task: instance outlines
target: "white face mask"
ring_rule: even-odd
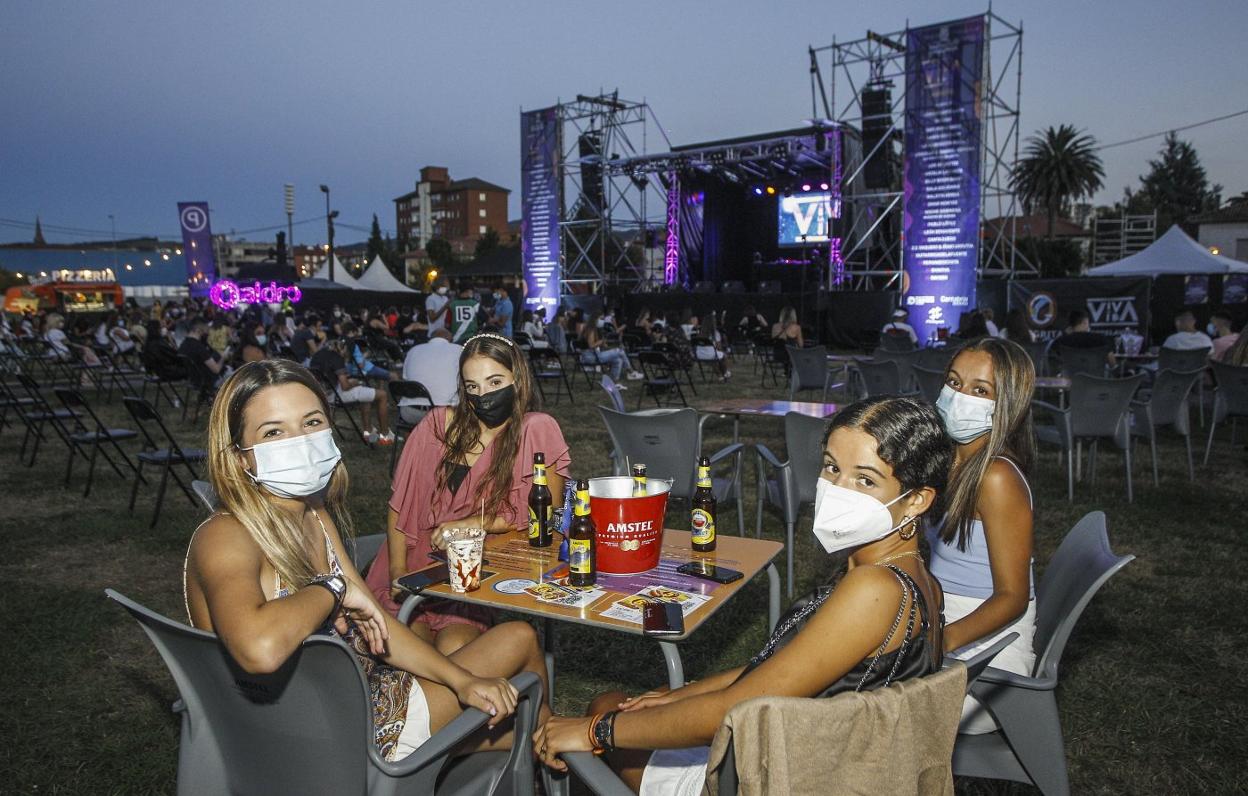
[[[447,295],[449,289],[445,287],[439,287],[436,291],[438,295],[443,296]]]
[[[995,400],[967,395],[944,385],[935,406],[943,419],[947,433],[959,444],[965,444],[990,431],[992,427],[992,420],[995,409]]]
[[[1211,338],[1217,336],[1217,328],[1212,323],[1208,323],[1206,328],[1206,332]]]
[[[249,473],[253,480],[277,496],[288,498],[299,498],[317,493],[327,486],[341,456],[332,435],[332,429],[259,444],[239,450],[252,450],[256,464],[256,473]]]
[[[256,340],[259,345],[263,346],[267,344],[267,335],[261,334],[256,336]]]
[[[870,495],[833,484],[821,477],[817,483],[813,532],[828,554],[843,550],[857,547],[882,539],[899,528],[904,522],[895,526],[887,507],[909,494],[908,490],[886,504]]]

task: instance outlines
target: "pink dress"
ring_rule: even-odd
[[[418,425],[406,442],[394,476],[389,507],[398,514],[396,526],[406,537],[407,569],[411,571],[429,566],[432,532],[440,522],[458,517],[475,516],[480,512],[479,488],[493,458],[493,443],[482,453],[454,494],[446,487],[437,489],[437,472],[445,457],[445,448],[439,440],[445,430],[448,407],[434,407]],[[528,519],[527,500],[532,481],[533,453],[544,452],[549,470],[567,478],[570,464],[569,449],[557,422],[548,414],[532,412],[524,415],[519,451],[513,464],[513,478],[508,503],[495,509],[486,506],[487,515],[496,512],[516,527],[526,527]],[[431,599],[423,602],[412,617],[436,632],[450,624],[460,623],[472,625],[484,630],[492,620],[491,611],[463,603]],[[385,609],[396,616],[400,606],[390,599],[389,550],[384,544],[369,570],[367,584]]]

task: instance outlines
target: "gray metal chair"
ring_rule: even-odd
[[[786,451],[789,458],[782,462],[764,443],[755,444],[757,456],[757,485],[756,536],[761,537],[764,503],[777,507],[782,511],[785,525],[786,571],[787,594],[790,600],[794,594],[794,549],[795,529],[801,507],[814,504],[817,483],[822,465],[822,439],[828,421],[789,411],[784,418]]]
[[[175,709],[182,714],[178,774],[178,794],[275,793],[394,794],[533,794],[531,738],[543,694],[538,676],[526,671],[511,680],[521,694],[515,717],[515,743],[510,751],[477,753],[452,761],[453,750],[488,721],[490,715],[468,708],[407,757],[394,763],[382,760],[373,741],[372,708],[367,684],[352,650],[338,637],[312,635],[279,671],[271,675],[248,674],[231,659],[216,636],[170,620],[108,588],[105,593],[134,616],[164,659],[182,695]]]
[[[1012,632],[1005,635],[992,645],[971,658],[964,661],[947,655],[944,659],[944,667],[949,667],[957,663],[961,663],[965,665],[967,672],[967,681],[966,688],[968,695],[973,685],[988,667],[996,656],[1019,637],[1019,633]]]
[[[1040,341],[1018,341],[1027,353],[1029,357],[1032,361],[1036,376],[1048,375],[1050,369],[1048,365],[1050,352],[1050,342],[1042,340]]]
[[[946,371],[931,369],[914,364],[911,369],[916,386],[921,397],[930,403],[935,404],[945,384]]]
[[[861,399],[881,395],[896,395],[901,393],[902,389],[900,374],[900,370],[897,363],[891,361],[875,362],[860,360],[855,360],[854,371],[858,386],[858,394]]]
[[[875,363],[891,362],[897,365],[900,389],[904,393],[910,393],[915,389],[914,382],[913,368],[919,361],[919,351],[900,352],[887,350],[880,348],[874,351],[872,355]]]
[[[1062,408],[1037,400],[1032,401],[1032,409],[1042,409],[1055,417],[1053,426],[1037,424],[1035,428],[1038,441],[1058,445],[1067,455],[1069,497],[1073,502],[1073,462],[1077,443],[1090,442],[1088,466],[1091,474],[1091,482],[1095,485],[1096,459],[1100,439],[1108,439],[1123,452],[1128,502],[1133,502],[1132,459],[1129,416],[1132,399],[1146,377],[1142,374],[1122,379],[1105,379],[1078,372],[1072,379],[1069,407]]]
[[[954,775],[1017,781],[1032,784],[1048,795],[1069,793],[1063,737],[1055,695],[1061,656],[1077,621],[1092,598],[1111,576],[1133,559],[1134,555],[1116,556],[1110,548],[1103,511],[1086,514],[1066,536],[1047,567],[1036,589],[1037,613],[1034,640],[1036,666],[1030,677],[991,668],[984,671],[971,688],[971,694],[984,706],[1000,727],[996,732],[980,735],[958,735],[953,758]]]
[[[1158,350],[1157,371],[1168,370],[1185,372],[1196,370],[1203,370],[1209,363],[1210,348],[1194,349],[1175,349],[1163,347]],[[1197,410],[1201,427],[1205,426],[1204,403],[1204,382],[1203,378],[1196,383],[1197,397]]]
[[[948,370],[949,365],[961,349],[960,345],[947,345],[921,349],[916,364],[926,368],[939,370],[943,372]]]
[[[1157,375],[1147,400],[1133,402],[1131,432],[1133,436],[1146,437],[1149,442],[1152,462],[1154,485],[1159,485],[1156,439],[1156,431],[1158,427],[1170,426],[1185,439],[1189,480],[1194,481],[1189,400],[1192,389],[1203,378],[1203,368],[1184,372],[1163,369]]]
[[[1208,464],[1214,436],[1218,422],[1230,419],[1232,423],[1231,446],[1235,444],[1237,417],[1248,417],[1248,367],[1239,367],[1215,362],[1210,364],[1216,383],[1214,394],[1213,410],[1203,464]]]
[[[606,374],[602,374],[600,384],[611,400],[613,409],[618,412],[625,413],[627,412],[622,393],[619,387],[610,376]]]
[[[804,348],[785,346],[791,364],[788,400],[793,401],[800,391],[816,390],[820,392],[820,401],[826,402],[829,387],[830,373],[828,366],[826,346],[819,346]]]
[[[917,348],[915,344],[910,338],[908,334],[903,332],[897,333],[886,332],[879,335],[879,345],[877,350],[881,350],[897,352],[914,352]]]
[[[702,455],[702,436],[698,413],[690,407],[664,413],[621,413],[601,406],[597,408],[602,416],[614,446],[613,467],[615,475],[628,475],[626,462],[646,463],[648,477],[673,479],[670,497],[688,500],[692,497],[696,484],[697,459]],[[734,442],[709,456],[712,466],[731,457],[733,466],[729,478],[713,478],[713,487],[716,498],[721,505],[728,500],[736,500],[738,535],[744,534],[743,500],[740,479],[743,444]]]

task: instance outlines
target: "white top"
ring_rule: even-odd
[[[1196,331],[1192,332],[1177,332],[1167,337],[1163,344],[1163,348],[1167,348],[1175,350],[1196,350],[1212,348],[1213,343],[1210,337],[1203,332]]]
[[[427,317],[428,329],[430,334],[438,329],[447,328],[445,315],[442,314],[450,300],[449,295],[443,295],[433,292],[428,295],[425,301],[425,308]]]
[[[64,331],[58,328],[51,328],[45,334],[45,340],[50,343],[55,351],[62,356],[68,355],[70,351],[68,344],[68,338]]]
[[[882,333],[886,334],[893,330],[905,332],[909,337],[912,343],[917,344],[917,335],[910,325],[902,321],[892,321],[883,327]]]
[[[1002,337],[1001,333],[994,321],[985,319],[985,325],[990,336],[996,338]]]
[[[420,382],[428,389],[435,405],[455,405],[457,401],[459,362],[462,346],[434,336],[429,342],[412,347],[406,355],[403,366],[403,379]],[[415,399],[401,399],[399,405],[411,405],[420,402]]]

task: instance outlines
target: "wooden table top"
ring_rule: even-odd
[[[781,417],[791,412],[819,418],[831,416],[841,409],[840,404],[830,403],[790,401],[783,400],[754,399],[741,398],[717,401],[699,408],[700,412],[707,414],[740,415],[759,415]]]
[[[606,628],[635,635],[643,635],[641,624],[602,614],[621,601],[648,587],[666,587],[707,597],[706,601],[685,617],[685,633],[680,636],[663,636],[662,640],[674,641],[687,638],[780,553],[784,544],[769,540],[721,535],[717,537],[717,550],[707,554],[692,553],[690,532],[665,528],[659,566],[646,572],[630,575],[598,574],[596,588],[604,592],[587,605],[579,608],[543,602],[523,590],[527,586],[550,582],[567,576],[566,563],[558,561],[559,538],[547,548],[530,548],[525,531],[488,535],[481,587],[474,592],[456,593],[445,583],[425,588],[423,595],[460,601],[550,619]],[[745,576],[729,584],[721,584],[675,572],[676,567],[695,559],[741,571]]]

